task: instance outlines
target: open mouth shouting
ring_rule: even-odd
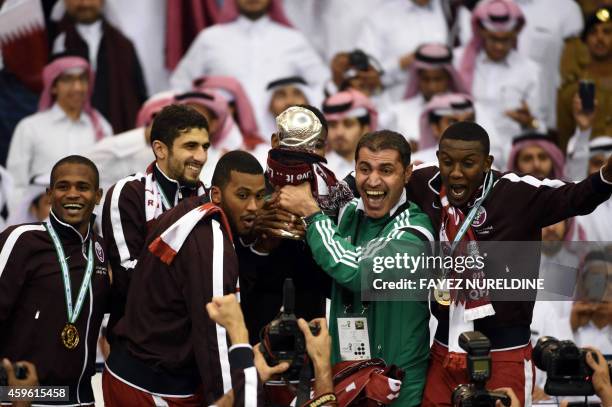
[[[367,201],[370,206],[376,207],[380,206],[386,197],[387,196],[387,192],[381,190],[367,189],[365,191],[365,197]]]
[[[460,202],[464,200],[467,196],[468,192],[468,188],[467,185],[463,184],[451,184],[449,190],[449,194],[454,201]]]
[[[254,224],[255,216],[254,214],[249,214],[251,215],[246,215],[240,218],[245,228],[248,230],[252,229],[252,228]]]

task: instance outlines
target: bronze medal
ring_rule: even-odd
[[[62,342],[65,347],[70,350],[74,349],[78,346],[79,342],[79,334],[77,329],[75,325],[68,323],[67,322],[61,333]]]

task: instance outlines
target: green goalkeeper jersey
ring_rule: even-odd
[[[363,253],[376,242],[391,241],[395,244],[405,242],[405,247],[416,255],[427,241],[434,241],[433,228],[427,215],[415,204],[407,201],[404,194],[390,215],[377,219],[368,218],[363,211],[363,204],[360,199],[354,199],[340,210],[337,224],[329,217],[323,213],[316,215],[307,230],[307,242],[318,265],[333,278],[332,299],[329,325],[332,338],[332,363],[340,362],[337,317],[358,315],[367,317],[371,357],[384,359],[389,364],[395,364],[405,371],[400,396],[393,406],[414,406],[420,404],[427,372],[429,349],[429,311],[427,301],[374,301],[366,303],[361,301],[362,273],[371,273],[372,271],[360,266]]]

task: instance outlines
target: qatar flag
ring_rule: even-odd
[[[42,71],[47,62],[48,56],[48,48],[42,4],[40,0],[7,0],[0,10],[0,47],[5,68],[20,79],[20,81],[33,91],[39,93],[42,89]]]

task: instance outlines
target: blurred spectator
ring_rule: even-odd
[[[612,127],[612,7],[603,7],[587,17],[584,30],[582,34],[582,40],[586,45],[588,56],[571,77],[565,78],[566,83],[559,93],[557,113],[560,146],[565,149],[569,139],[573,133],[576,126],[576,122],[573,113],[574,96],[578,91],[579,85],[578,81],[584,79],[593,80],[595,84],[595,97],[597,110],[592,127],[592,133],[594,137],[610,133]]]
[[[305,37],[299,32],[291,28],[289,23],[283,12],[280,0],[226,0],[221,15],[221,24],[205,29],[199,34],[175,70],[171,78],[171,85],[177,89],[186,90],[191,88],[193,80],[203,75],[229,75],[239,80],[244,87],[255,111],[258,123],[261,128],[268,108],[264,104],[266,97],[265,84],[279,78],[300,75],[314,86],[321,85],[328,75],[325,66]]]
[[[96,143],[86,156],[95,162],[100,171],[100,186],[106,194],[108,188],[126,176],[142,172],[155,158],[151,145],[150,132],[154,116],[167,106],[174,102],[174,92],[166,91],[154,95],[145,102],[139,111],[136,122],[136,128],[114,136],[106,138]]]
[[[609,252],[601,251],[588,253],[584,261],[578,283],[578,296],[579,300],[575,302],[572,308],[570,321],[577,346],[594,346],[600,349],[604,354],[612,354],[612,285],[611,281],[612,269],[612,261]]]
[[[561,179],[565,178],[564,174],[565,156],[551,138],[546,134],[535,132],[530,132],[515,138],[512,143],[512,149],[510,153],[507,165],[508,170],[513,172],[532,175],[538,178]]]
[[[102,115],[90,105],[93,76],[88,64],[83,58],[71,56],[60,55],[46,66],[43,73],[44,89],[39,101],[39,112],[24,119],[18,124],[12,139],[7,162],[7,166],[15,181],[14,204],[18,204],[24,194],[30,179],[36,175],[49,172],[54,163],[60,158],[70,154],[85,153],[98,141],[107,136],[112,136],[112,129]]]
[[[290,106],[307,104],[318,105],[313,99],[313,92],[304,78],[300,76],[291,76],[293,77],[277,78],[266,85],[267,97],[265,101],[265,106],[267,110],[264,121],[261,125],[261,133],[269,144],[269,138],[276,130],[276,117]]]
[[[556,128],[556,105],[557,91],[561,83],[560,68],[561,55],[565,41],[579,36],[583,29],[583,20],[580,8],[574,0],[515,0],[525,16],[525,24],[518,38],[518,48],[520,52],[538,64],[540,69],[540,85],[543,99],[546,103],[545,119],[547,127]]]
[[[187,105],[195,109],[205,117],[209,126],[208,130],[210,145],[207,152],[207,159],[200,173],[200,178],[205,185],[210,185],[214,170],[219,158],[228,151],[238,149],[242,147],[242,136],[239,128],[234,121],[227,102],[221,94],[215,91],[208,90],[204,92],[189,92],[175,96],[176,103]]]
[[[476,121],[487,128],[491,127],[490,118],[484,108],[473,102],[471,97],[466,94],[454,93],[435,95],[425,106],[419,118],[420,134],[419,143],[419,150],[412,155],[412,159],[415,164],[438,161],[436,154],[440,138],[443,132],[452,124],[461,121]],[[490,145],[491,153],[495,159],[494,163],[497,163],[500,150],[499,143],[495,143],[495,138],[490,136]]]
[[[17,212],[11,213],[6,224],[10,225],[14,225],[26,223],[41,222],[48,218],[51,206],[51,203],[46,191],[49,186],[50,173],[46,173],[32,177],[21,201],[17,207]]]
[[[322,110],[328,123],[328,142],[330,150],[326,154],[327,165],[337,178],[342,179],[355,170],[355,152],[359,141],[365,134],[378,129],[378,113],[372,102],[360,92],[351,88],[331,96],[324,101]]]
[[[581,179],[585,174],[592,174],[600,170],[612,152],[612,136],[602,136],[589,140],[592,132],[592,126],[599,108],[597,103],[593,112],[583,112],[582,103],[579,95],[574,95],[573,102],[573,113],[576,124],[576,130],[568,144],[566,174],[568,178],[575,181]],[[583,228],[589,241],[612,241],[612,202],[606,201],[590,214],[576,218]]]
[[[330,62],[336,54],[351,49],[355,46],[355,39],[361,34],[363,18],[373,13],[389,0],[338,0],[326,1],[310,0],[313,4],[315,19],[312,29],[320,33],[314,45],[323,56],[326,62]],[[294,16],[300,13],[304,1],[296,2],[292,0],[285,0],[284,4],[290,19],[295,22]],[[297,24],[298,28],[303,31],[301,26]]]
[[[492,109],[495,131],[502,142],[509,148],[512,138],[526,129],[536,129],[545,130],[544,121],[544,102],[541,98],[539,83],[540,78],[538,65],[514,49],[518,35],[524,24],[524,15],[513,0],[485,0],[476,7],[472,16],[473,38],[461,55],[456,55],[459,62],[459,71],[466,85],[476,100]]]
[[[53,52],[67,52],[79,55],[90,61],[95,80],[91,85],[93,89],[92,104],[108,119],[116,133],[123,132],[132,129],[138,111],[147,98],[147,91],[140,63],[132,42],[106,20],[102,13],[104,0],[64,0],[66,14],[58,24],[58,34],[53,40]]]
[[[238,80],[229,76],[204,76],[195,80],[193,84],[194,88],[200,90],[212,89],[220,93],[227,100],[232,116],[239,127],[242,134],[245,146],[249,149],[253,149],[258,144],[264,142],[263,136],[259,130],[251,103],[244,89]]]
[[[383,82],[391,94],[392,100],[400,100],[403,96],[405,85],[408,79],[407,70],[414,61],[416,48],[423,43],[434,42],[454,45],[454,37],[458,29],[464,41],[469,37],[469,13],[465,8],[454,5],[449,6],[449,2],[438,0],[394,0],[383,3],[377,10],[370,14],[363,25],[361,33],[357,38],[357,46],[373,56],[380,61],[384,70]]]
[[[38,0],[8,0],[0,2],[0,165],[5,165],[10,143],[15,127],[20,120],[36,111],[38,95],[42,88],[42,71],[48,59],[48,49],[42,3]]]
[[[451,49],[446,45],[434,43],[430,43],[419,46],[416,50],[414,60],[409,69],[410,77],[404,96],[405,100],[396,104],[389,109],[389,126],[403,135],[409,140],[418,141],[419,137],[419,118],[426,105],[435,95],[449,92],[460,93],[468,93],[461,79],[453,66],[453,54]],[[419,149],[427,147],[419,145]]]

